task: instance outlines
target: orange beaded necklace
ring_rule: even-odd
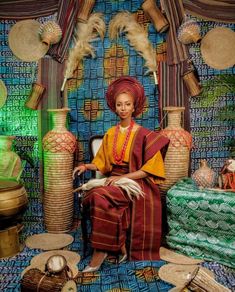
[[[135,124],[133,120],[132,120],[129,127],[123,144],[122,149],[120,156],[118,156],[117,151],[117,144],[118,136],[120,128],[120,123],[116,126],[115,131],[114,141],[113,146],[113,156],[116,164],[120,165],[123,161],[123,160],[128,143],[130,136],[132,130],[134,125]]]

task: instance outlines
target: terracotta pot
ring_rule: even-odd
[[[162,193],[164,193],[179,180],[185,177],[188,177],[189,164],[190,158],[190,151],[192,144],[192,138],[191,134],[184,130],[181,126],[181,120],[182,114],[185,108],[183,107],[166,107],[162,109],[167,111],[168,119],[168,126],[160,132],[171,140],[170,141],[166,154],[164,161],[165,171],[165,176],[166,178],[163,183],[160,184],[160,189]]]
[[[67,107],[62,109],[58,109],[48,110],[52,116],[53,124],[52,130],[47,133],[43,139],[44,163],[44,198],[43,202],[44,210],[44,216],[45,226],[48,231],[54,233],[63,233],[68,232],[71,228],[73,217],[73,182],[72,178],[73,164],[73,156],[76,146],[76,139],[66,128],[66,117],[69,110]]]
[[[216,179],[216,173],[210,168],[209,167],[206,160],[205,161],[204,159],[200,161],[200,167],[193,173],[192,178],[199,187],[208,188],[214,187]]]

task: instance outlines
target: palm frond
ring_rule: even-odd
[[[154,74],[155,80],[156,85],[157,83],[156,73],[157,71],[157,64],[156,51],[153,47],[150,41],[149,41],[147,32],[142,25],[139,24],[135,19],[134,15],[126,11],[122,11],[124,12],[117,13],[111,20],[109,24],[109,36],[111,40],[118,37],[120,34],[125,33],[127,39],[132,47],[143,57],[145,61],[145,65],[149,70],[145,73],[151,72]]]
[[[74,72],[78,66],[78,64],[82,61],[84,57],[92,56],[94,59],[95,55],[95,51],[91,43],[97,39],[97,37],[104,38],[106,28],[105,27],[105,23],[102,17],[102,13],[92,13],[87,22],[88,23],[79,22],[77,23],[75,37],[75,44],[73,48],[71,48],[69,54],[64,74],[64,80],[61,89],[62,92],[64,90],[65,84],[68,79],[73,77]]]

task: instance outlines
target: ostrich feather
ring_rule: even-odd
[[[154,74],[155,82],[157,85],[156,74],[157,70],[157,66],[156,53],[150,41],[149,41],[147,32],[142,25],[139,24],[135,19],[134,15],[127,11],[122,12],[118,13],[111,19],[109,26],[109,36],[111,40],[118,37],[119,34],[125,33],[128,40],[133,48],[143,57],[145,61],[145,65],[148,69],[146,73],[152,72]]]
[[[70,49],[68,59],[66,63],[66,66],[64,74],[64,80],[61,89],[63,92],[65,84],[68,79],[73,77],[74,72],[78,66],[78,64],[82,61],[84,57],[90,56],[95,57],[95,51],[91,43],[91,42],[96,40],[99,36],[102,40],[104,37],[106,28],[105,27],[105,23],[102,17],[102,13],[94,13],[89,16],[87,23],[79,22],[77,23],[75,33],[75,43],[74,47]]]
[[[113,185],[117,186],[124,190],[130,199],[133,200],[133,197],[139,199],[141,195],[143,198],[144,194],[141,188],[138,183],[131,179],[123,177],[124,178],[120,178],[117,182],[116,180]],[[81,191],[87,191],[93,188],[99,187],[101,186],[105,186],[105,181],[106,183],[107,178],[104,178],[100,179],[92,179],[78,188],[74,190],[74,192]]]

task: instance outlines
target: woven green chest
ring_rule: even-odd
[[[235,192],[221,192],[205,189],[198,189],[195,185],[192,180],[188,178],[180,181],[169,190],[167,194],[167,217],[169,229],[166,240],[167,244],[172,248],[187,255],[212,261],[216,261],[225,265],[235,268]]]

